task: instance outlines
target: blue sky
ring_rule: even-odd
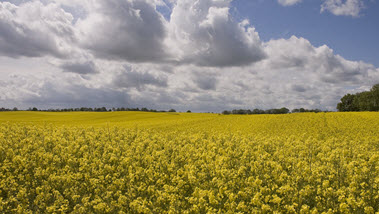
[[[319,46],[325,44],[334,50],[335,53],[341,55],[350,60],[361,60],[373,64],[379,68],[379,1],[364,1],[365,7],[361,12],[360,17],[344,16],[337,16],[328,12],[320,12],[320,1],[316,0],[304,0],[303,2],[290,6],[281,6],[277,1],[271,0],[236,0],[231,3],[235,9],[231,11],[240,19],[248,18],[256,28],[262,40],[267,41],[271,39],[287,38],[293,35],[306,38],[315,46]]]
[[[370,89],[374,84],[379,83],[379,27],[379,0],[106,0],[0,0],[0,107],[27,109],[34,106],[38,108],[119,107],[188,110],[196,112],[217,112],[234,109],[306,108],[311,109],[334,110],[341,97],[348,93],[355,93]]]

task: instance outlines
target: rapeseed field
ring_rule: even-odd
[[[379,113],[308,113],[281,115],[254,115],[248,116],[184,113],[154,113],[132,112],[82,113],[10,112],[0,114],[0,213],[368,213],[379,213]]]

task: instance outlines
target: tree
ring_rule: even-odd
[[[347,94],[341,98],[341,102],[337,104],[337,107],[338,111],[379,111],[379,84],[377,84],[372,87],[370,91],[366,91],[354,94]]]
[[[338,111],[344,112],[349,111],[356,111],[358,110],[355,106],[354,100],[356,96],[357,95],[348,94],[341,98],[341,101],[342,102],[338,103],[337,107]]]
[[[291,111],[290,110],[284,107],[280,109],[280,114],[287,114]]]
[[[170,109],[169,112],[176,112],[176,110],[174,109]]]
[[[264,110],[256,109],[255,108],[252,112],[252,114],[264,114],[265,113]]]
[[[366,92],[362,92],[355,95],[356,97],[354,98],[353,105],[356,109],[354,110],[359,111],[373,111],[373,105],[371,95],[372,95],[370,91],[369,93],[368,91]]]
[[[230,115],[231,113],[232,112],[226,110],[221,113],[225,115]]]
[[[190,109],[189,111],[188,109],[187,113],[191,113]]]
[[[377,85],[374,85],[370,91],[372,95],[372,101],[373,107],[373,111],[379,111],[379,84],[375,84]]]

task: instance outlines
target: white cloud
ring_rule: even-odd
[[[73,18],[71,14],[67,13],[55,4],[50,4],[44,5],[37,1],[32,1],[17,6],[7,2],[0,2],[0,55],[12,57],[19,57],[23,56],[30,57],[38,57],[50,55],[60,58],[65,58],[71,51],[69,43],[75,42],[74,34],[74,30],[71,25]]]
[[[112,0],[108,1],[92,0],[75,1],[55,0],[43,4],[37,0],[24,3],[19,2],[17,6],[7,2],[1,3],[0,17],[0,43],[2,54],[13,57],[26,56],[30,57],[51,56],[62,58],[91,58],[91,54],[98,58],[123,61],[186,64],[195,64],[200,66],[225,67],[247,65],[262,60],[265,56],[258,34],[248,21],[236,22],[229,13],[230,1],[220,1],[206,0],[202,1],[180,0],[171,3],[172,11],[169,23],[156,9],[157,5],[163,5],[164,1],[148,0],[132,0],[128,1]]]
[[[321,6],[321,12],[329,11],[331,13],[338,16],[342,16],[340,15],[347,16],[357,17],[359,16],[362,9],[364,9],[364,4],[363,0],[324,0],[323,4]]]
[[[257,66],[261,66],[265,69],[284,70],[299,70],[301,75],[306,74],[310,79],[314,79],[329,83],[354,84],[367,84],[367,80],[371,84],[375,83],[372,81],[379,81],[376,76],[370,76],[371,80],[367,79],[371,72],[375,70],[375,66],[359,61],[349,61],[338,55],[334,54],[332,49],[325,45],[319,47],[315,47],[307,40],[303,38],[298,38],[293,35],[290,39],[286,40],[285,39],[273,40],[266,44],[266,50],[270,58],[257,65]],[[310,75],[315,75],[314,78]]]
[[[321,10],[319,11],[323,12],[327,11],[337,16],[346,16],[359,17],[361,12],[365,7],[364,2],[364,0],[322,0],[323,2],[321,5]],[[302,2],[304,0],[277,0],[279,1],[277,2],[283,6],[291,6]]]
[[[325,45],[318,47],[314,47],[307,39],[294,37],[287,39],[282,39],[269,41],[265,45],[267,53],[269,57],[265,60],[254,65],[252,69],[257,72],[256,77],[258,82],[254,84],[266,85],[259,91],[263,92],[264,87],[269,88],[269,92],[271,97],[275,98],[273,103],[269,98],[262,99],[263,104],[272,102],[269,107],[276,103],[279,108],[281,101],[283,106],[287,106],[291,108],[304,106],[308,108],[326,108],[334,111],[336,104],[341,96],[349,91],[347,88],[357,88],[363,85],[369,87],[379,81],[379,74],[374,66],[360,61],[349,61],[338,55],[335,55],[331,49]],[[259,97],[264,97],[263,94]]]
[[[296,4],[302,2],[302,0],[278,0],[278,3],[284,6],[291,6]]]
[[[224,1],[204,0],[200,1],[186,0],[178,0],[174,5],[169,25],[172,46],[176,47],[175,53],[178,57],[178,61],[182,63],[190,63],[202,66],[211,66],[222,67],[247,65],[262,60],[265,56],[258,33],[254,29],[247,20],[239,23],[234,20],[229,12],[230,1]]]

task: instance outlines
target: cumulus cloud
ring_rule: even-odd
[[[127,1],[111,0],[107,1],[99,0],[94,0],[92,5],[88,10],[87,18],[77,20],[76,26],[80,34],[80,40],[83,47],[92,50],[93,54],[101,58],[119,60],[125,60],[135,62],[156,62],[165,60],[167,54],[163,43],[166,36],[166,31],[165,20],[161,14],[156,10],[154,4],[146,0],[133,0]]]
[[[56,0],[43,3],[38,1],[17,2],[17,5],[8,2],[0,3],[0,39],[1,54],[12,57],[25,56],[30,57],[53,56],[60,58],[68,57],[76,58],[72,55],[83,55],[85,50],[89,50],[95,57],[110,60],[126,61],[131,62],[170,63],[175,65],[186,64],[193,64],[201,66],[218,67],[243,66],[262,60],[265,56],[259,36],[247,19],[241,22],[235,21],[229,12],[230,6],[230,1],[220,1],[206,0],[202,1],[180,0],[171,3],[172,11],[170,20],[166,21],[162,14],[155,8],[167,4],[162,0],[132,0],[128,1],[112,0],[108,1],[92,0],[74,1]]]
[[[35,106],[39,108],[54,108],[81,107],[85,106],[92,107],[99,107],[104,106],[108,107],[119,106],[126,106],[131,103],[127,92],[113,89],[108,86],[108,80],[101,76],[102,84],[99,84],[92,80],[86,80],[79,75],[74,73],[59,72],[59,69],[50,64],[34,59],[25,61],[24,62],[25,65],[19,64],[12,69],[4,63],[0,63],[0,88],[2,92],[0,96],[0,100],[4,102],[5,107],[16,107],[24,109]],[[22,59],[12,59],[11,62],[14,63]],[[38,69],[38,71],[28,72],[31,70]],[[5,59],[0,58],[1,62]]]
[[[170,21],[170,30],[171,42],[176,48],[176,53],[179,57],[179,61],[186,63],[190,63],[201,66],[209,66],[220,67],[248,65],[261,60],[266,57],[258,34],[246,19],[239,23],[234,20],[229,12],[230,0],[226,1],[221,1],[205,0],[201,1],[183,0],[178,0],[174,5]]]
[[[271,40],[265,44],[265,48],[269,57],[263,61],[256,64],[251,69],[257,71],[251,81],[256,85],[254,90],[258,90],[260,103],[265,106],[287,106],[291,108],[297,107],[318,108],[325,108],[330,110],[334,110],[337,103],[341,96],[349,92],[349,90],[358,88],[364,85],[368,88],[379,81],[379,75],[377,68],[370,64],[359,61],[349,61],[338,55],[334,54],[333,50],[325,45],[318,47],[313,46],[308,40],[293,36],[288,39]],[[265,97],[265,91],[269,92]]]
[[[323,12],[328,11],[335,15],[339,16],[343,15],[344,16],[348,16],[357,17],[359,16],[362,9],[364,9],[364,4],[363,0],[324,0],[323,4],[321,6],[321,12]]]
[[[71,14],[67,13],[55,4],[50,4],[44,5],[38,1],[32,1],[17,6],[8,2],[0,2],[0,55],[11,57],[19,57],[24,56],[29,57],[54,56],[60,58],[66,57],[70,51],[69,43],[74,41],[74,30],[71,25],[73,18]]]
[[[298,3],[302,2],[302,0],[278,0],[278,3],[284,6],[291,6]]]
[[[260,64],[265,69],[286,70],[291,69],[295,71],[299,71],[300,75],[306,74],[310,78],[314,77],[315,78],[325,82],[332,83],[357,84],[363,84],[368,81],[366,78],[375,70],[375,66],[359,61],[349,61],[338,55],[335,55],[332,49],[325,45],[319,47],[315,47],[306,39],[293,36],[289,39],[282,39],[269,41],[266,45],[266,50],[270,58]]]

